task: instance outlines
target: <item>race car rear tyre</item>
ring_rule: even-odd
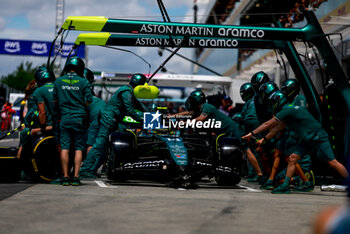
[[[14,147],[8,147],[10,148],[5,147],[1,147],[0,150],[0,183],[13,183],[17,182],[20,178],[20,162],[18,158],[15,156],[17,156],[18,148]]]
[[[59,153],[56,140],[54,136],[48,135],[42,135],[40,136],[34,136],[28,143],[23,146],[21,157],[23,168],[27,176],[29,176],[32,181],[37,182],[50,182],[55,179],[59,177],[60,173],[60,160]]]

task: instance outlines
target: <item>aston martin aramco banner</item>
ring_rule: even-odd
[[[15,55],[39,56],[48,56],[51,44],[51,42],[43,41],[16,40],[8,39],[0,39],[0,54]],[[67,57],[69,54],[74,43],[64,43],[61,52],[61,57]],[[85,56],[85,50],[84,46],[79,46],[78,51],[73,51],[72,56],[76,55],[82,58],[86,57]],[[51,55],[53,55],[53,51],[52,53]]]

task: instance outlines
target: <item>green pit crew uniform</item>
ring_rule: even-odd
[[[253,99],[249,99],[244,105],[241,112],[243,119],[243,124],[245,129],[245,133],[248,133],[252,131],[257,128],[260,124],[259,120],[257,116],[255,107]]]
[[[60,141],[61,149],[68,150],[70,149],[71,141],[73,141],[75,150],[79,150],[83,151],[85,148],[85,142],[84,138],[85,132],[85,127],[84,123],[87,113],[86,107],[86,103],[91,103],[93,94],[92,93],[89,82],[86,79],[79,76],[73,72],[69,72],[67,75],[60,77],[55,81],[54,86],[54,100],[56,101],[60,118],[59,131],[60,129]]]
[[[89,114],[89,119],[90,125],[88,130],[87,133],[88,134],[87,139],[86,145],[92,146],[94,143],[96,137],[97,137],[99,129],[99,119],[102,111],[105,107],[106,103],[101,99],[95,96],[93,96],[93,100],[91,104],[88,106]]]
[[[294,132],[287,129],[288,130],[284,132],[283,136],[277,144],[277,149],[278,149],[286,156],[293,154],[300,156],[300,161],[299,159],[298,163],[301,167],[303,171],[309,171],[311,168],[311,157],[309,154],[309,149],[305,142],[301,140],[301,138],[297,136]],[[300,94],[296,96],[296,97],[291,104],[295,106],[298,106],[302,108],[306,108],[307,107],[307,103],[306,98],[302,95]],[[285,177],[286,169],[284,169],[275,177],[278,179],[282,179]]]
[[[286,131],[283,136],[279,141],[276,148],[282,152],[284,156],[288,156],[294,153],[301,157],[298,161],[298,163],[304,172],[310,171],[311,167],[311,156],[309,155],[309,151],[307,145],[302,141],[300,139],[294,132],[290,131]],[[283,179],[286,177],[286,168],[285,168],[276,175],[276,179],[278,180]]]
[[[241,112],[243,119],[243,123],[245,131],[245,135],[249,133],[258,127],[259,127],[260,123],[258,118],[257,115],[253,98],[252,98],[245,102]],[[253,167],[249,161],[248,162],[248,177],[250,178],[255,177],[256,173]],[[254,147],[250,147],[251,150],[257,160],[259,164],[260,168],[262,168],[262,167],[259,155],[256,151]]]
[[[135,120],[142,123],[142,117],[134,109],[144,111],[148,109],[139,101],[134,97],[132,86],[123,86],[118,89],[107,103],[104,109],[101,114],[100,124],[100,128],[96,139],[92,147],[87,156],[87,158],[95,159],[95,164],[92,166],[89,165],[85,166],[85,161],[81,168],[82,176],[88,169],[90,174],[96,174],[98,168],[102,165],[108,141],[109,134],[110,134],[122,119],[126,116],[131,116]]]
[[[273,115],[272,113],[272,109],[267,103],[263,102],[262,98],[257,94],[255,94],[254,99],[254,104],[256,112],[256,115],[260,123],[259,125],[271,119]],[[275,138],[274,138],[270,140],[270,141],[263,145],[263,151],[269,155],[272,156],[274,150],[275,150],[277,142]],[[263,136],[261,135],[259,135],[259,138]]]
[[[278,143],[278,147],[281,151],[282,152],[287,151],[283,154],[288,155],[290,155],[294,153],[298,155],[302,158],[304,157],[302,156],[310,157],[307,153],[307,147],[303,141],[292,131],[288,130],[288,126],[286,131],[285,131],[280,143]],[[291,104],[295,106],[298,106],[302,108],[306,108],[306,98],[302,95],[300,94],[296,96],[296,97]]]
[[[272,110],[269,105],[266,104],[268,103],[264,103],[261,97],[257,94],[256,93],[253,99],[254,99],[254,104],[256,112],[256,114],[260,123],[261,124],[267,121],[272,118]]]
[[[21,145],[25,145],[28,141],[30,138],[30,132],[32,128],[39,127],[38,118],[38,109],[34,99],[33,94],[29,96],[27,100],[27,112],[24,118],[24,121],[25,127],[20,133],[20,143]]]
[[[309,147],[317,148],[319,151],[319,155],[323,161],[328,162],[336,159],[333,152],[329,141],[327,132],[323,129],[320,123],[309,113],[307,109],[302,107],[291,104],[288,105],[284,105],[281,110],[277,113],[275,117],[277,120],[285,122],[289,130],[295,132],[296,135]]]
[[[97,97],[93,96],[93,100],[91,104],[88,106],[89,114],[90,125],[88,129],[86,139],[87,137],[86,145],[91,146],[94,144],[95,140],[98,135],[100,127],[100,122],[101,114],[106,104],[103,100]],[[95,163],[97,159],[91,157],[95,155],[89,154],[85,159],[83,164],[80,170],[80,173],[89,172],[90,167],[92,167]]]
[[[244,132],[241,129],[239,125],[236,121],[234,121],[220,111],[218,110],[212,105],[208,103],[205,103],[201,106],[200,111],[200,115],[204,115],[208,116],[206,120],[207,121],[211,119],[216,121],[220,121],[221,123],[221,128],[214,128],[213,131],[218,137],[222,134],[225,134],[225,137],[232,137],[236,138],[240,140]]]
[[[54,84],[51,82],[49,82],[36,89],[33,94],[33,98],[36,106],[39,104],[44,103],[46,111],[46,125],[49,126],[53,126],[54,111],[55,105],[54,107],[53,96]]]

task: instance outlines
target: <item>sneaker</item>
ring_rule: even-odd
[[[303,181],[301,180],[299,176],[296,176],[295,178],[294,176],[292,182],[294,186],[300,186],[301,185]]]
[[[50,182],[50,184],[57,185],[62,185],[62,182],[63,178],[61,177],[59,178],[58,178]]]
[[[260,180],[260,176],[257,175],[252,178],[250,178],[246,181],[251,182],[259,182]]]
[[[263,176],[259,176],[259,182],[258,180],[259,184],[260,185],[261,185],[265,184],[268,180],[269,176],[265,175],[261,175]]]
[[[61,184],[64,186],[69,186],[70,184],[70,178],[68,177],[63,177],[65,178],[61,179]]]
[[[275,189],[274,188],[273,184],[273,180],[268,179],[264,184],[264,185],[261,186],[260,189],[271,190]]]
[[[312,170],[311,170],[307,172],[306,171],[305,175],[309,182],[310,181],[314,187],[315,183],[315,178],[314,174]]]
[[[78,174],[80,175],[80,178],[85,179],[95,179],[99,178],[97,175],[87,172],[83,173]]]
[[[313,190],[314,188],[313,184],[311,183],[313,182],[307,181],[303,183],[299,186],[294,188],[295,191],[304,192],[309,192]]]
[[[71,185],[74,186],[80,186],[81,184],[80,179],[77,177],[73,177],[71,181]]]
[[[287,186],[283,184],[281,185],[276,188],[272,190],[272,194],[289,194],[291,193],[289,185]]]

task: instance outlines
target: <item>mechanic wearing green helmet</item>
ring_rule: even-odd
[[[289,161],[297,157],[300,158],[302,157],[303,161],[301,161],[306,168],[308,163],[310,167],[311,160],[310,156],[306,153],[304,144],[300,139],[294,132],[286,130],[283,133],[281,137],[278,141],[275,148],[276,148],[273,153],[274,160],[272,170],[270,175],[267,181],[259,188],[263,189],[274,190],[273,180],[275,177],[279,166],[280,160],[281,155],[287,155]],[[306,107],[306,99],[300,94],[299,96],[300,87],[295,79],[288,79],[284,81],[281,87],[284,91],[288,98],[288,102],[301,107]],[[313,185],[308,180],[299,164],[296,163],[297,173],[307,186],[304,189],[300,187],[299,191],[310,191],[313,189]],[[266,102],[266,97],[272,94],[275,90],[268,92],[262,92],[268,89],[269,82],[267,82],[260,87],[259,92],[264,102]],[[273,192],[276,193],[276,190]]]
[[[221,128],[213,130],[218,135],[225,133],[226,136],[239,136],[239,134],[243,132],[241,131],[238,123],[237,123],[221,112],[212,105],[206,102],[206,98],[205,94],[201,91],[193,91],[189,96],[186,101],[186,105],[189,111],[183,112],[175,115],[186,115],[199,116],[195,118],[196,121],[200,121],[202,122],[208,119],[213,119],[217,121],[221,121]]]
[[[295,132],[303,141],[306,144],[310,147],[314,148],[319,151],[318,155],[321,160],[325,161],[345,179],[348,175],[348,171],[343,165],[336,160],[329,141],[327,132],[322,127],[320,123],[309,113],[307,109],[302,107],[293,105],[288,103],[287,99],[282,91],[275,91],[269,98],[275,116],[261,125],[250,133],[242,137],[242,139],[249,140],[256,135],[269,129],[271,130],[263,139],[259,140],[258,144],[262,144],[273,137],[287,126],[289,130]],[[295,167],[288,167],[284,183],[273,191],[276,193],[289,193],[289,185],[291,177],[295,171]]]
[[[218,137],[222,134],[225,134],[225,137],[232,137],[236,138],[240,140],[240,138],[244,133],[240,128],[239,124],[231,119],[227,116],[221,112],[212,105],[206,102],[205,94],[201,91],[193,91],[189,96],[186,102],[186,107],[189,111],[178,113],[175,116],[187,115],[196,116],[195,121],[199,121],[203,122],[210,119],[221,122],[221,128],[214,128],[213,131]],[[246,144],[242,143],[241,146],[242,150],[247,153],[248,160],[253,164],[258,166],[258,162],[257,162],[255,157],[249,148]]]
[[[311,191],[313,188],[313,181],[309,181],[308,177],[306,175],[307,172],[310,176],[311,174],[310,179],[314,179],[312,170],[310,170],[311,166],[311,156],[307,152],[307,147],[303,141],[292,131],[287,131],[285,139],[285,145],[283,146],[286,152],[285,154],[289,155],[289,159],[293,165],[296,160],[296,172],[300,178],[304,182],[298,187],[294,188],[294,190],[303,191]],[[289,78],[284,81],[281,86],[281,90],[287,98],[287,101],[293,105],[302,107],[307,109],[307,103],[306,98],[300,93],[300,85],[296,79]],[[306,173],[303,172],[306,171]]]
[[[61,162],[63,178],[61,181],[62,185],[66,186],[71,184],[75,186],[81,185],[79,178],[79,172],[82,161],[82,152],[85,148],[85,140],[84,142],[85,131],[84,120],[87,114],[86,108],[92,101],[92,93],[89,82],[83,76],[85,65],[83,59],[76,57],[72,57],[67,60],[64,69],[66,75],[58,78],[54,84],[54,99],[59,115],[60,123],[59,127],[60,133],[61,157]],[[74,172],[72,180],[69,177],[69,150],[72,143],[75,151],[74,164]]]
[[[284,81],[281,86],[281,90],[285,95],[287,99],[288,102],[294,105],[296,105],[302,107],[307,108],[307,103],[306,99],[303,95],[299,93],[300,91],[300,86],[297,80],[295,79],[289,78]]]
[[[255,107],[254,102],[255,91],[251,83],[249,82],[243,84],[240,88],[240,94],[242,99],[245,103],[241,111],[245,133],[249,133],[250,132],[260,125],[260,123],[257,116]],[[251,163],[248,159],[248,182],[259,182],[260,178],[262,178],[262,172],[260,166],[259,160],[260,160],[258,153],[255,151],[254,147],[250,146],[252,153],[254,154],[256,162]]]
[[[273,140],[269,141],[269,143],[257,148],[258,152],[262,152],[261,159],[262,164],[264,169],[265,169],[265,173],[269,175],[267,180],[263,181],[263,185],[259,189],[271,189],[273,179],[277,173],[278,167],[279,169],[280,159],[278,152],[277,154],[276,148],[280,138],[274,138]],[[258,95],[264,106],[268,106],[269,107],[268,102],[268,97],[274,92],[278,90],[277,86],[274,82],[268,81],[261,85],[258,91]],[[265,111],[271,113],[272,118],[272,112],[271,108],[269,108]]]
[[[272,113],[267,103],[264,103],[262,99],[258,94],[259,92],[259,88],[265,83],[270,81],[270,79],[268,75],[264,72],[263,71],[259,71],[252,76],[251,80],[251,84],[255,91],[254,102],[255,107],[257,116],[260,122],[260,124],[268,120],[272,117]]]
[[[309,155],[307,155],[304,144],[298,136],[293,132],[289,130],[285,130],[282,135],[277,142],[275,149],[273,153],[274,160],[272,170],[270,175],[268,179],[262,187],[261,185],[261,189],[274,190],[273,181],[275,177],[279,166],[280,158],[282,154],[288,156],[288,160],[296,159],[296,157],[304,159],[301,162],[304,167],[310,169],[311,163],[311,159]],[[299,95],[300,88],[296,80],[292,79],[287,79],[282,85],[283,91],[288,97],[288,102],[301,107],[306,108],[306,100],[301,94]],[[294,189],[301,191],[311,191],[313,188],[313,184],[310,183],[304,173],[300,165],[296,163],[296,172],[304,182],[302,187]],[[259,92],[265,89],[268,90],[269,82],[267,82],[260,87]],[[264,102],[266,97],[272,94],[275,90],[269,92],[265,92],[265,96],[261,95]],[[273,192],[277,193],[278,189]]]
[[[252,76],[251,80],[251,84],[255,90],[254,103],[256,114],[260,124],[268,120],[272,117],[272,111],[268,104],[266,100],[266,95],[264,95],[264,92],[269,91],[273,88],[277,88],[271,85],[259,91],[262,85],[271,81],[269,77],[264,71],[259,71]],[[264,146],[264,149],[260,148],[256,148],[259,150],[259,157],[262,167],[264,170],[264,174],[268,173],[272,170],[269,164],[268,165],[269,157],[273,157],[273,151],[275,147],[275,139],[268,144]],[[265,177],[260,177],[259,185],[260,184],[264,183]],[[263,95],[265,97],[263,100]]]
[[[121,122],[125,116],[131,116],[135,120],[139,122],[143,122],[143,116],[136,112],[137,109],[143,112],[148,110],[134,95],[133,91],[136,86],[145,84],[147,81],[146,77],[142,74],[134,74],[131,78],[129,84],[121,87],[116,91],[108,102],[107,102],[105,107],[101,113],[100,126],[98,134],[92,147],[87,156],[87,158],[95,159],[95,164],[92,166],[88,165],[87,167],[83,166],[82,168],[83,170],[81,175],[86,178],[97,178],[97,170],[103,161],[108,141],[108,137],[111,132],[118,126],[118,122]],[[89,172],[86,172],[84,168],[89,168]]]
[[[88,154],[94,143],[99,131],[100,126],[99,121],[99,117],[104,108],[106,104],[103,100],[95,96],[93,96],[93,98],[92,103],[88,106],[89,116],[89,127],[86,133],[86,137],[87,153]],[[83,178],[85,174],[90,173],[90,168],[94,165],[97,160],[98,159],[92,158],[91,159],[92,154],[90,154],[89,157],[86,157],[81,168],[80,169],[80,174]],[[84,73],[84,77],[88,80],[90,84],[91,89],[94,81],[94,76],[91,70],[87,68],[85,68]]]
[[[33,98],[34,102],[37,106],[39,114],[39,123],[41,127],[42,131],[45,131],[46,126],[53,126],[54,116],[53,90],[54,86],[53,82],[55,81],[55,77],[52,71],[48,69],[44,66],[40,66],[35,72],[34,77],[37,83],[38,87],[33,94]]]
[[[34,102],[33,95],[34,92],[37,88],[37,84],[35,80],[31,80],[28,84],[25,90],[25,96],[23,100],[27,102],[27,112],[25,116],[24,117],[24,126],[25,126],[20,132],[20,146],[17,154],[17,158],[21,158],[22,146],[26,144],[30,138],[31,134],[31,130],[33,127],[39,126],[39,125],[38,121],[35,121],[35,126],[34,125],[33,117],[37,115],[35,114],[38,113],[36,103]]]

